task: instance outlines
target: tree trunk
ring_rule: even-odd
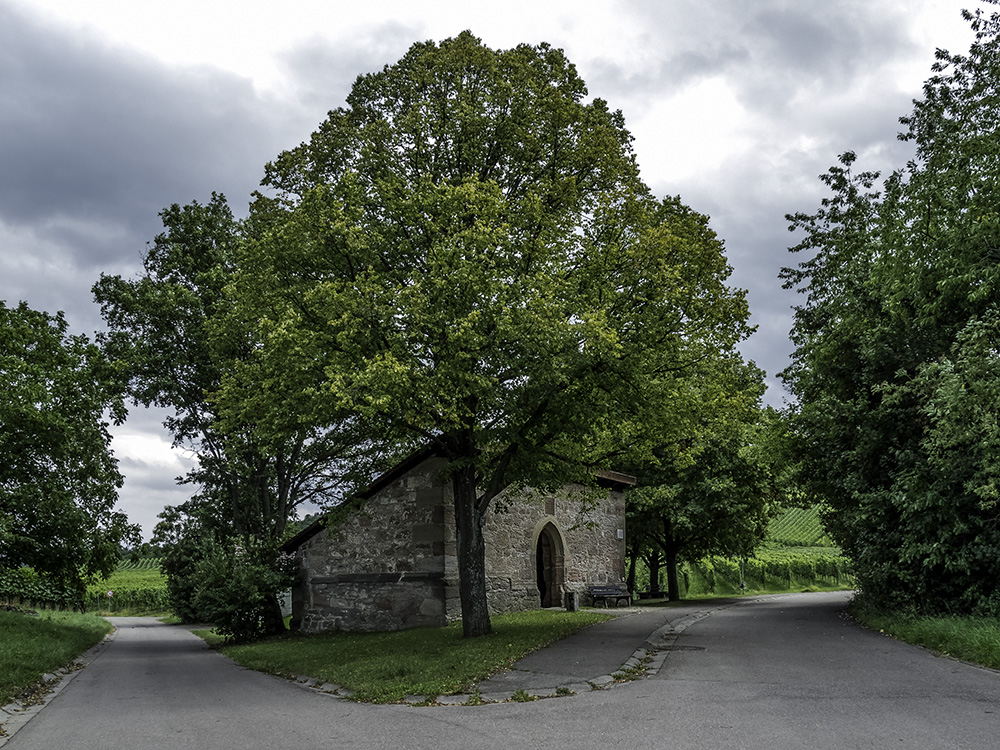
[[[482,515],[477,506],[477,492],[475,470],[471,465],[458,469],[453,478],[453,489],[456,527],[460,596],[463,625],[463,638],[476,637],[492,633],[486,594],[485,559],[485,547],[482,529]]]
[[[637,551],[633,550],[629,553],[629,564],[627,578],[627,587],[630,592],[635,592],[635,585],[637,560],[639,555]]]
[[[679,601],[680,597],[677,570],[677,558],[679,549],[672,535],[672,524],[669,518],[663,518],[663,537],[661,544],[665,559],[667,572],[668,601]]]
[[[653,549],[647,560],[649,571],[649,590],[654,596],[660,593],[660,582],[659,584],[661,561],[661,556],[659,550]]]
[[[680,599],[677,569],[677,557],[676,550],[671,547],[666,554],[667,581],[668,597],[668,601],[679,601]]]

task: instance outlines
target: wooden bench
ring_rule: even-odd
[[[608,608],[608,600],[614,600],[617,607],[623,599],[628,607],[631,603],[631,595],[627,587],[623,584],[605,584],[607,585],[589,586],[588,591],[595,607],[599,600],[603,600],[605,608]]]

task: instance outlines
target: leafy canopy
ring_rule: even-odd
[[[269,164],[264,181],[275,197],[259,195],[254,206],[254,238],[244,246],[233,302],[259,323],[263,377],[289,382],[307,420],[318,421],[345,408],[419,441],[440,441],[457,456],[448,439],[470,431],[477,447],[475,462],[483,480],[502,462],[511,476],[538,478],[539,451],[580,459],[581,436],[593,443],[603,427],[625,446],[641,442],[644,427],[631,419],[657,419],[664,429],[678,416],[658,408],[659,396],[675,401],[683,388],[674,382],[689,364],[731,346],[748,333],[744,295],[724,286],[730,269],[706,220],[673,198],[656,202],[641,182],[621,115],[598,98],[585,104],[586,87],[562,52],[544,45],[494,52],[466,32],[453,40],[415,45],[398,64],[358,79],[344,109],[334,110],[310,140]],[[281,407],[269,393],[251,407],[259,413],[275,413]]]
[[[976,36],[967,56],[939,50],[933,71],[899,138],[914,143],[915,159],[879,183],[879,174],[853,171],[856,155],[847,152],[823,179],[831,193],[816,213],[788,217],[805,238],[792,250],[812,256],[783,275],[788,286],[798,287],[807,297],[796,313],[792,337],[797,349],[784,378],[798,399],[795,427],[813,490],[828,500],[830,533],[853,560],[862,590],[876,602],[940,611],[1000,612],[1000,536],[996,506],[998,419],[997,380],[1000,222],[996,210],[1000,196],[1000,89],[1000,16],[964,13]]]
[[[448,460],[455,494],[463,604],[468,634],[488,633],[480,526],[482,515],[499,492],[515,482],[545,487],[584,477],[613,457],[650,456],[654,444],[689,427],[697,397],[689,379],[697,364],[729,350],[749,332],[744,294],[725,286],[730,270],[708,220],[673,198],[655,200],[641,181],[623,117],[598,98],[587,100],[586,86],[562,51],[543,44],[495,52],[467,32],[445,42],[416,44],[397,64],[358,78],[344,107],[333,111],[308,141],[271,162],[251,213],[232,290],[234,314],[253,328],[257,340],[250,383],[226,380],[219,398],[227,411],[247,410],[277,424],[290,399],[302,424],[323,425],[346,414],[371,426],[367,433],[390,445],[434,445]]]
[[[0,466],[0,568],[11,570],[26,565],[81,597],[86,581],[111,574],[120,557],[122,546],[137,541],[137,530],[115,506],[122,480],[111,451],[106,413],[119,419],[124,416],[114,371],[85,336],[71,336],[62,313],[54,316],[31,309],[23,302],[13,309],[0,302],[0,412],[0,454],[5,458]]]

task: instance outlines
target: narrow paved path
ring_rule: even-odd
[[[677,639],[655,677],[564,698],[473,707],[420,707],[363,705],[328,697],[285,681],[241,669],[209,649],[187,631],[142,620],[120,620],[116,639],[5,746],[4,750],[100,749],[111,750],[152,747],[256,750],[260,748],[432,748],[443,750],[564,748],[604,750],[608,747],[765,750],[811,750],[863,748],[978,750],[1000,746],[1000,674],[939,657],[861,628],[840,614],[846,597],[840,594],[811,594],[770,598],[734,605],[691,624]],[[585,663],[587,648],[597,648],[602,639],[590,636],[576,653],[564,651],[566,658]],[[619,625],[623,638],[636,635]]]

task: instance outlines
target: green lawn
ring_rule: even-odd
[[[39,681],[42,676],[65,665],[101,640],[112,628],[108,622],[94,615],[65,612],[43,611],[36,615],[28,615],[17,612],[0,611],[0,705],[5,705],[26,688]]]
[[[340,685],[354,691],[358,701],[391,702],[402,700],[406,695],[435,696],[461,693],[470,690],[473,684],[509,666],[522,657],[591,624],[607,619],[613,615],[591,611],[568,612],[542,610],[493,616],[493,635],[463,640],[461,622],[442,628],[426,628],[387,633],[333,633],[308,636],[288,635],[249,645],[221,646],[222,652],[247,668],[280,675],[304,675]]]

